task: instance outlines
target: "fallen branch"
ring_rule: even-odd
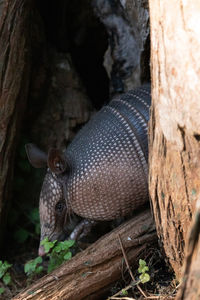
[[[53,300],[57,299],[74,300],[96,300],[109,288],[112,283],[121,278],[122,270],[122,263],[123,257],[118,238],[119,234],[123,243],[123,247],[126,251],[126,255],[129,262],[131,264],[135,263],[139,258],[141,254],[146,248],[154,243],[157,239],[154,222],[149,209],[148,209],[140,213],[130,220],[120,226],[100,239],[85,250],[77,255],[50,274],[45,276],[13,298],[13,300],[45,300],[49,299]]]

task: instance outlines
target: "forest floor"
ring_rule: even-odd
[[[138,271],[138,266],[131,266],[129,271],[128,269],[122,274],[121,279],[116,282],[110,288],[99,300],[131,300],[154,299],[166,300],[169,299],[174,299],[177,291],[177,284],[173,272],[163,258],[163,256],[157,246],[154,248],[148,249],[148,252],[143,254],[144,260],[149,269],[146,272],[150,277],[148,282],[143,284],[140,282],[138,286],[140,273]],[[41,274],[27,277],[24,271],[24,264],[34,257],[37,257],[37,251],[29,251],[16,257],[9,272],[11,277],[11,284],[5,285],[0,279],[0,288],[4,287],[4,293],[0,296],[0,300],[9,300],[26,287],[40,278],[46,273],[48,264],[48,259],[44,259],[43,264],[44,270]],[[134,276],[135,281],[131,280]]]

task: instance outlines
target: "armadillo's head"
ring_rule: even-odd
[[[59,151],[55,149],[51,149],[47,155],[32,144],[26,144],[26,150],[29,160],[33,166],[38,168],[41,167],[48,166],[47,171],[43,183],[40,195],[40,199],[39,208],[40,216],[41,236],[40,241],[47,237],[49,241],[64,239],[64,227],[67,215],[66,199],[65,198],[63,186],[64,184],[64,174],[67,166],[65,160],[63,156]],[[38,252],[40,256],[45,255],[44,247],[40,245]]]

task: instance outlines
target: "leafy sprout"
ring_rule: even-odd
[[[143,282],[143,284],[149,281],[150,281],[150,275],[147,273],[149,270],[148,266],[146,265],[146,261],[145,261],[141,259],[139,261],[139,266],[138,271],[141,275],[139,277],[142,284]]]
[[[3,282],[6,286],[7,285],[11,284],[11,278],[10,274],[8,270],[11,268],[12,264],[10,264],[6,261],[4,261],[4,262],[0,260],[0,278]],[[2,286],[0,289],[0,295],[4,293],[5,290]]]
[[[71,259],[72,255],[70,248],[74,245],[75,241],[71,240],[64,241],[62,242],[58,242],[57,240],[53,241],[49,241],[47,237],[40,243],[44,248],[45,252],[49,258],[48,269],[48,273],[49,273],[57,267],[61,265],[64,261]],[[42,262],[42,257],[38,257],[30,261],[25,264],[24,270],[27,275],[28,276],[32,276],[40,273],[43,271],[43,267],[41,266]]]

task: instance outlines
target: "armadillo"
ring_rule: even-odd
[[[48,236],[49,241],[63,238],[65,234],[65,225],[71,213],[75,213],[83,218],[82,222],[78,225],[71,234],[69,238],[77,238],[80,233],[87,232],[87,229],[93,222],[107,220],[113,220],[127,215],[141,206],[148,200],[148,125],[150,104],[151,100],[150,91],[150,85],[145,85],[141,87],[116,97],[107,105],[94,115],[86,125],[80,130],[71,143],[64,151],[51,148],[47,155],[33,144],[26,144],[26,150],[30,163],[35,167],[42,167],[47,166],[47,170],[41,190],[39,210],[40,210],[41,240]],[[44,250],[42,246],[39,247],[39,255],[44,255]]]

